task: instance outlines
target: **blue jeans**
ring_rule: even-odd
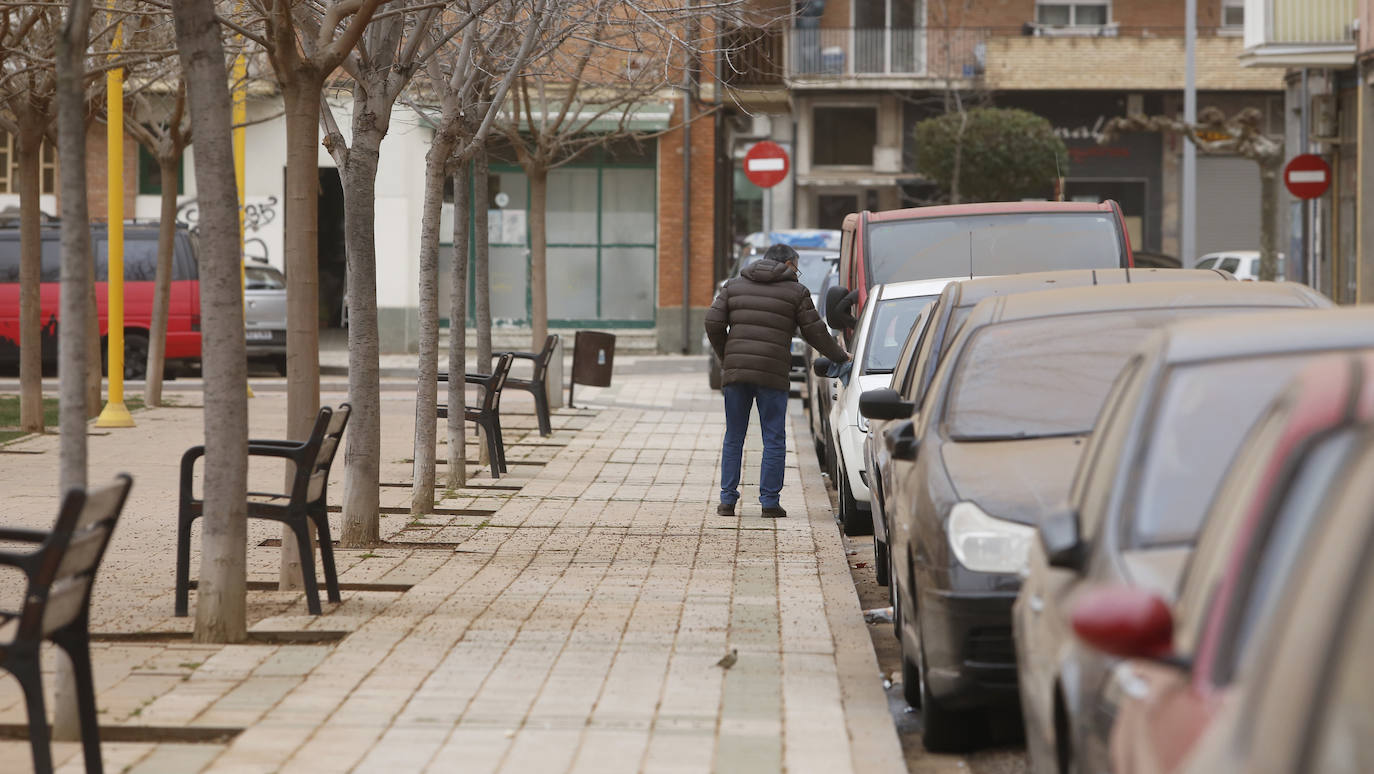
[[[721,488],[720,503],[733,506],[740,498],[739,488],[744,441],[749,425],[751,405],[757,403],[764,448],[760,476],[760,502],[763,507],[778,507],[784,478],[786,423],[788,392],[747,383],[731,383],[722,387],[726,419],[726,430],[722,447]]]

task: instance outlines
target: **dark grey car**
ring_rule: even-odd
[[[908,474],[895,479],[888,499],[893,580],[900,619],[904,691],[910,703],[922,706],[926,747],[938,750],[959,749],[978,742],[979,710],[1017,704],[1017,680],[1010,612],[1041,516],[1062,507],[1085,440],[1116,376],[1144,340],[1157,329],[1179,319],[1266,308],[1315,308],[1330,303],[1309,288],[1286,284],[1199,283],[1193,282],[1077,288],[990,298],[975,306],[938,369],[915,427],[906,429],[915,461]]]
[[[1030,571],[1013,612],[1023,708],[1032,767],[1035,772],[1059,772],[1072,763],[1083,773],[1111,770],[1108,742],[1122,688],[1114,675],[1115,659],[1081,643],[1072,631],[1070,606],[1082,589],[1095,586],[1138,586],[1171,601],[1207,510],[1226,471],[1255,422],[1287,383],[1307,364],[1326,353],[1374,347],[1374,310],[1351,309],[1265,314],[1180,323],[1159,333],[1122,373],[1079,467],[1067,511],[1046,518],[1043,528],[1057,550],[1053,557],[1039,540],[1031,550]]]
[[[928,321],[914,331],[903,346],[893,373],[891,388],[897,395],[890,395],[919,408],[940,361],[975,305],[984,299],[1014,294],[1080,287],[1167,282],[1210,282],[1235,281],[1225,272],[1196,270],[1086,269],[1030,273],[960,280],[949,284],[927,311]],[[888,437],[890,427],[910,433],[909,412],[894,421],[869,417],[869,430],[865,443],[865,470],[870,472],[875,542],[875,565],[878,577],[886,580],[889,574],[888,535],[890,528],[885,502],[891,493],[893,477],[904,476],[912,461],[893,458],[890,450],[894,443],[904,444],[913,439],[909,436]]]

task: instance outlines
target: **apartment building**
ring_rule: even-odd
[[[1366,177],[1374,172],[1374,160],[1363,152],[1371,138],[1370,61],[1374,54],[1374,10],[1368,0],[1246,0],[1243,64],[1250,68],[1284,73],[1286,117],[1284,136],[1288,158],[1308,152],[1322,156],[1332,168],[1331,187],[1319,199],[1292,203],[1292,225],[1286,241],[1287,253],[1301,257],[1290,271],[1342,303],[1374,301],[1374,234],[1363,225],[1374,213],[1374,200],[1367,191]]]
[[[754,189],[738,171],[733,177],[732,229],[736,235],[761,228],[836,227],[848,211],[920,205],[937,195],[914,164],[913,129],[918,121],[964,103],[1024,108],[1047,118],[1066,142],[1070,155],[1065,195],[1072,199],[1121,201],[1136,248],[1179,256],[1181,138],[1139,134],[1101,143],[1104,122],[1122,114],[1181,114],[1184,83],[1185,0],[808,0],[788,24],[755,36],[730,82],[743,109],[727,122],[725,143],[736,160],[758,139],[772,139],[793,152],[795,176],[771,190]],[[1272,132],[1283,133],[1284,76],[1276,70],[1242,66],[1247,7],[1243,0],[1198,0],[1197,80],[1200,108],[1213,105],[1230,114],[1249,106],[1261,109]],[[1257,248],[1259,231],[1258,170],[1252,161],[1230,156],[1200,156],[1197,252]],[[1198,256],[1181,256],[1188,266]]]

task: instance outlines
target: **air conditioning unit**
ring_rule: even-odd
[[[1318,94],[1311,97],[1311,110],[1309,118],[1309,132],[1315,139],[1334,138],[1339,137],[1338,110],[1336,96],[1332,94]]]
[[[755,137],[766,138],[771,136],[772,132],[772,122],[769,115],[761,113],[756,113],[752,116],[752,120],[749,135]]]

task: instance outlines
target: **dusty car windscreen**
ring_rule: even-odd
[[[865,348],[862,373],[892,373],[903,345],[922,310],[938,296],[930,295],[895,299],[881,301],[875,309]]]
[[[246,265],[244,269],[245,275],[245,288],[251,290],[284,290],[286,286],[284,275],[274,267],[268,266],[250,266]]]
[[[949,434],[956,440],[1020,439],[1085,434],[1091,430],[1111,385],[1137,347],[1151,332],[1177,318],[1202,316],[1238,310],[1222,308],[1175,308],[1167,309],[1130,310],[1040,318],[989,325],[974,333],[961,353],[951,384],[945,418]]]
[[[1154,418],[1154,427],[1136,488],[1131,543],[1138,548],[1193,544],[1211,499],[1211,486],[1220,480],[1239,450],[1248,430],[1301,366],[1315,356],[1310,354],[1212,362],[1174,368],[1169,377]]]
[[[880,283],[960,276],[985,276],[1040,271],[1092,268],[1113,268],[1122,266],[1121,248],[1114,216],[1110,213],[1020,213],[932,218],[873,223],[869,228],[867,248],[871,282]]]

